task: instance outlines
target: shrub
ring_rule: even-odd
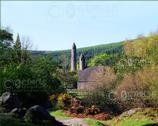
[[[114,99],[118,102],[117,103],[121,109],[121,111],[127,110],[133,107],[138,107],[143,106],[143,101],[141,101],[141,98],[134,94],[139,93],[140,90],[141,92],[141,88],[139,84],[140,84],[140,81],[138,77],[133,75],[126,75],[124,78],[115,90],[114,93],[114,94],[116,97],[116,99]]]
[[[85,105],[90,107],[91,109],[91,105],[96,105],[99,109],[100,107],[100,112],[116,112],[116,113],[120,112],[120,111],[117,104],[116,103],[113,99],[111,93],[113,89],[111,86],[112,86],[112,85],[108,88],[103,85],[102,87],[98,88],[97,88],[94,90],[88,93],[86,97],[84,97],[83,102]]]
[[[71,104],[71,99],[72,99],[71,95],[67,94],[68,93],[65,93],[61,94],[53,94],[49,96],[49,100],[51,103],[52,107],[55,111],[57,109],[61,109],[68,110],[66,109],[70,108]]]
[[[139,71],[134,74],[130,74],[126,75],[119,85],[115,90],[115,94],[117,98],[118,102],[117,102],[120,107],[122,110],[126,110],[135,107],[157,107],[158,105],[158,68],[158,67],[153,66],[155,67],[149,67],[142,69],[144,70]]]
[[[79,114],[84,112],[84,106],[75,106],[77,107],[73,106],[72,106],[69,111],[71,112],[69,113],[72,113]]]
[[[83,113],[85,108],[83,107],[85,106],[81,105],[81,101],[74,97],[71,99],[71,107],[69,111],[71,112],[69,113],[73,113],[78,114]]]
[[[70,107],[71,101],[71,96],[69,94],[65,93],[64,94],[60,94],[57,99],[57,108],[62,109],[68,109]]]
[[[3,126],[38,126],[32,123],[28,123],[16,118],[12,117],[12,115],[6,114],[2,114],[1,112],[0,119],[0,125]],[[50,126],[52,125],[48,125],[46,126]]]
[[[85,112],[84,111],[84,106],[80,106],[76,108],[77,114]]]
[[[53,110],[54,110],[58,107],[56,106],[57,104],[57,95],[53,94],[49,96],[49,100],[51,103]]]
[[[153,34],[155,35],[152,35],[148,37],[143,37],[139,38],[132,42],[127,42],[124,47],[124,48],[126,55],[139,57],[147,59],[151,61],[152,63],[153,64],[158,63],[158,54],[157,56],[158,52],[158,34]]]
[[[158,105],[158,66],[149,66],[151,67],[143,68],[145,69],[137,73],[137,74],[139,77],[141,81],[141,85],[143,88],[148,94],[145,98],[144,96],[144,100],[146,101],[146,105],[149,105],[157,107]]]
[[[93,105],[89,108],[86,108],[85,110],[85,114],[88,115],[92,115],[99,114],[100,113],[100,109],[95,105]]]
[[[33,116],[32,118],[32,113],[30,112],[26,112],[26,113],[24,117],[25,122],[32,123],[33,119],[32,121]]]
[[[111,56],[105,53],[104,54],[100,54],[95,56],[89,60],[88,66],[90,67],[99,66],[101,65],[105,66],[110,64],[110,60]]]

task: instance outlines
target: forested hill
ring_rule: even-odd
[[[119,42],[115,43],[105,44],[93,46],[82,48],[77,48],[77,58],[79,58],[79,56],[82,52],[84,54],[87,60],[87,61],[92,57],[95,55],[102,53],[113,54],[120,53],[122,52],[123,42]],[[47,55],[51,55],[57,60],[63,60],[60,62],[63,62],[68,65],[70,62],[70,58],[71,52],[70,54],[71,48],[71,46],[69,50],[52,51],[32,51],[33,56],[37,56],[41,55],[45,56]]]

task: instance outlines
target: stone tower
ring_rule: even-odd
[[[78,66],[76,66],[77,60],[76,62],[77,57],[76,52],[76,46],[74,42],[71,50],[71,71],[76,71],[76,67]]]
[[[85,68],[85,58],[83,54],[81,54],[79,59],[80,69],[80,70],[84,70]]]

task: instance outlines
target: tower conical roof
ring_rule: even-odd
[[[82,52],[80,55],[80,58],[84,58],[84,54]]]
[[[73,47],[77,48],[76,47],[75,43],[73,43],[72,48],[75,48]]]

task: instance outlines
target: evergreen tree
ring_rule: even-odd
[[[15,52],[15,56],[14,54],[15,58],[15,61],[19,63],[21,62],[21,43],[20,38],[18,33],[17,38],[15,42],[14,48]]]
[[[18,33],[17,38],[15,43],[15,47],[17,50],[21,50],[21,43],[20,38]]]

